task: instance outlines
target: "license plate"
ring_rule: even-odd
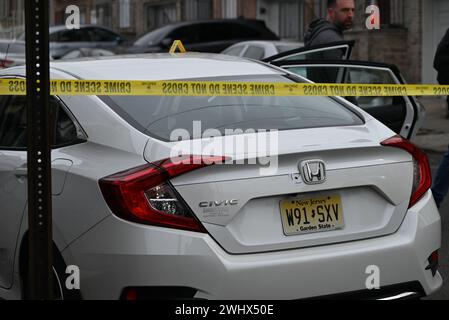
[[[284,200],[280,202],[280,210],[284,234],[288,236],[311,233],[331,231],[331,230],[342,229],[344,226],[344,221],[342,203],[340,196],[329,196],[318,198],[300,199]]]

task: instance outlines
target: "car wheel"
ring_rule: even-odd
[[[53,300],[81,300],[81,295],[79,290],[70,290],[66,288],[65,282],[67,278],[68,274],[65,273],[66,265],[58,249],[53,245],[53,280],[52,278],[53,286]],[[28,267],[28,258],[26,255],[26,265],[23,266],[21,274],[22,282],[23,293],[23,297],[26,301],[30,299],[30,293],[28,277],[27,273]]]

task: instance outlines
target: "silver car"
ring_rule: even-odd
[[[304,44],[300,42],[286,41],[244,41],[235,44],[221,52],[224,54],[240,57],[251,58],[251,59],[262,60],[269,57],[277,55],[284,52],[293,50],[304,46]]]
[[[438,250],[441,244],[441,222],[430,188],[430,169],[425,154],[362,109],[339,97],[311,97],[241,96],[239,82],[258,82],[255,91],[262,92],[274,82],[303,82],[307,80],[279,68],[262,63],[221,55],[197,54],[174,55],[163,54],[141,57],[110,57],[98,60],[52,62],[51,74],[52,79],[141,80],[198,80],[234,82],[225,89],[236,91],[233,96],[179,96],[190,84],[166,87],[166,93],[178,93],[174,96],[61,96],[51,98],[55,114],[52,159],[53,187],[53,223],[55,291],[59,298],[110,299],[295,299],[339,296],[386,298],[430,295],[441,287],[442,279],[438,270]],[[27,297],[27,248],[26,137],[25,96],[1,96],[0,109],[0,297],[7,299]],[[71,265],[80,269],[80,291],[71,291],[65,285],[65,267]],[[25,67],[16,67],[1,71],[0,77],[25,77]],[[406,108],[402,111],[415,119],[420,115]]]
[[[112,50],[116,50],[121,46],[125,44],[126,40],[124,37],[112,30],[107,28],[95,25],[81,25],[79,29],[69,29],[64,25],[59,25],[55,26],[51,26],[49,30],[50,52],[50,56],[55,59],[59,59],[66,53],[74,49],[83,48],[102,48]],[[25,32],[19,38],[19,40],[25,41]]]

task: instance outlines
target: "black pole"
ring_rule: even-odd
[[[27,298],[37,300],[52,299],[52,233],[51,178],[51,111],[49,107],[49,7],[48,0],[25,0],[26,63],[27,89],[27,133],[28,145],[27,149],[28,169],[28,209],[29,231],[29,254],[28,287]]]

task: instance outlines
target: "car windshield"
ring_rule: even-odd
[[[142,37],[135,41],[134,45],[139,46],[143,46],[152,45],[157,43],[163,40],[164,36],[167,35],[169,30],[171,30],[168,26],[167,27],[163,27],[155,30],[142,36]]]
[[[143,133],[165,141],[177,141],[177,136],[171,134],[178,129],[188,131],[191,139],[201,138],[201,132],[210,129],[217,129],[221,135],[228,135],[231,130],[237,132],[251,130],[288,130],[323,127],[360,125],[364,122],[349,109],[332,98],[326,97],[246,96],[207,96],[110,96],[100,98],[125,120]],[[292,82],[288,78],[278,75],[244,79],[240,78],[201,79],[209,81],[285,82]],[[201,130],[196,130],[199,124]]]

